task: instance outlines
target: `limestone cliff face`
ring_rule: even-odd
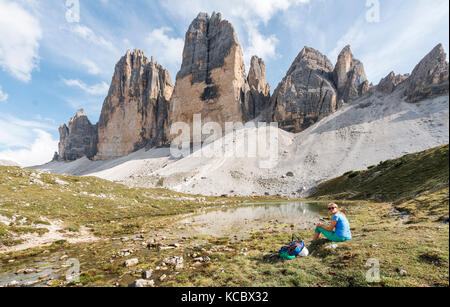
[[[408,101],[413,103],[424,99],[431,98],[441,95],[448,95],[449,91],[449,64],[446,60],[446,54],[441,44],[439,44],[427,55],[421,61],[415,68],[408,79],[404,83],[404,93]]]
[[[245,112],[244,113],[244,121],[252,120],[259,116],[265,109],[267,109],[270,103],[270,85],[266,83],[265,70],[265,64],[263,60],[256,56],[252,56],[251,63],[248,76],[247,81],[248,86],[244,90],[246,93],[244,105]]]
[[[354,58],[350,46],[346,46],[341,52],[338,57],[338,60],[335,68],[333,72],[333,79],[337,89],[338,99],[347,102],[358,98],[368,92],[370,86],[364,69],[364,65],[358,60]]]
[[[322,118],[336,111],[340,106],[337,99],[337,92],[334,86],[332,76],[334,67],[327,57],[313,48],[305,47],[296,58],[282,82],[278,85],[271,98],[271,107],[273,112],[273,116],[272,120],[279,123],[280,128],[292,132],[299,132],[304,130],[315,123]]]
[[[216,122],[224,126],[224,122],[242,122],[253,118],[256,114],[254,102],[248,93],[250,89],[246,75],[242,49],[239,43],[233,26],[227,21],[222,19],[220,13],[213,13],[211,17],[205,13],[200,13],[190,26],[186,34],[182,65],[177,77],[176,83],[170,106],[170,123],[183,122],[192,125],[193,114],[201,114],[203,122]],[[252,74],[254,81],[258,78],[256,74]],[[261,76],[265,74],[260,72]]]
[[[123,156],[143,147],[161,145],[166,143],[165,131],[168,123],[168,103],[172,95],[173,87],[169,73],[160,65],[146,57],[142,51],[137,49],[132,52],[128,51],[124,57],[117,63],[108,95],[104,102],[98,126],[98,152],[95,159],[108,159]]]
[[[92,125],[85,113],[84,110],[80,109],[73,118],[70,119],[68,126],[65,124],[61,125],[59,129],[60,137],[59,148],[59,152],[56,158],[60,160],[71,161],[81,158],[85,156],[89,158],[94,157],[97,151],[97,125]]]

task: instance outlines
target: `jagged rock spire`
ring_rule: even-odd
[[[337,99],[337,93],[331,77],[334,67],[327,57],[316,50],[305,46],[294,61],[282,82],[278,85],[271,98],[271,105],[273,112],[273,120],[279,123],[280,127],[291,132],[300,132],[312,125],[322,118],[336,111],[339,107]]]
[[[256,56],[252,56],[251,63],[247,80],[250,88],[255,90],[260,93],[264,94],[265,96],[270,95],[270,85],[266,81],[266,74],[265,65],[264,61],[260,58]]]
[[[443,44],[438,44],[430,53],[425,56],[415,68],[408,79],[405,82],[405,94],[409,102],[417,102],[417,101],[449,93],[449,64],[446,60],[446,54],[442,45]]]
[[[393,72],[391,72],[384,78],[383,78],[377,86],[376,89],[381,92],[388,94],[392,93],[395,89],[409,77],[409,75],[397,75]]]
[[[69,120],[68,126],[65,124],[61,125],[59,129],[60,137],[58,159],[69,161],[75,160],[85,156],[89,158],[94,157],[97,151],[97,125],[92,125],[83,109],[77,111],[76,115]]]
[[[173,89],[172,82],[168,71],[153,60],[147,58],[141,50],[136,49],[132,51],[128,50],[126,54],[117,64],[108,95],[104,102],[98,126],[98,152],[95,159],[107,159],[126,155],[146,146],[162,145],[166,142],[165,136],[168,114],[168,105]]]
[[[248,87],[249,88],[245,87],[246,92],[244,104],[244,111],[243,118],[245,122],[252,120],[259,116],[261,113],[267,109],[270,103],[270,85],[266,81],[266,77],[265,64],[263,60],[256,56],[252,56],[251,63],[247,80]],[[262,121],[266,118],[261,118]]]
[[[333,77],[338,93],[338,99],[347,102],[358,98],[366,93],[369,89],[369,85],[363,63],[354,58],[350,45],[346,45],[339,55],[336,66],[333,72]]]
[[[203,122],[217,122],[223,126],[226,122],[242,122],[252,119],[256,116],[254,105],[255,101],[251,96],[245,68],[242,49],[238,41],[236,33],[232,25],[227,21],[222,19],[221,13],[214,13],[210,16],[206,13],[200,13],[192,22],[186,34],[182,65],[178,73],[174,92],[171,103],[170,121],[192,123],[193,114],[201,114]],[[252,82],[258,82],[257,75],[252,73]]]

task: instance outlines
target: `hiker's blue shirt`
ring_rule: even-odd
[[[352,236],[350,228],[349,222],[345,215],[341,213],[338,213],[334,215],[332,219],[333,221],[337,221],[337,223],[335,227],[335,234],[340,237],[348,240],[352,239]]]

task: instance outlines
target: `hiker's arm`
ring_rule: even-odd
[[[335,221],[334,219],[328,227],[327,227],[320,224],[319,224],[316,226],[324,229],[324,230],[329,231],[333,231],[337,223],[336,219]]]

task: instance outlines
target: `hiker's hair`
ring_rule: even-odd
[[[343,212],[342,209],[335,203],[330,203],[328,206],[328,207],[333,206],[335,206],[339,214],[340,213],[341,213],[345,215],[345,208]]]

